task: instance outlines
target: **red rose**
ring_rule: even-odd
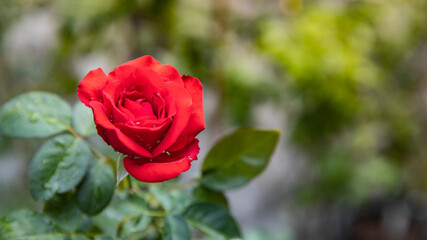
[[[83,103],[92,109],[98,133],[103,139],[117,151],[128,156],[124,159],[124,167],[132,176],[141,181],[148,182],[158,182],[172,179],[190,168],[190,162],[197,159],[197,155],[199,151],[198,141],[195,136],[205,128],[202,98],[202,85],[197,78],[185,75],[181,76],[172,65],[163,65],[150,56],[144,56],[119,66],[107,75],[100,68],[90,71],[80,83],[78,87],[78,96]]]

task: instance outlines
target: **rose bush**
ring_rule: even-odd
[[[78,87],[78,96],[83,103],[92,109],[98,133],[103,139],[117,151],[128,156],[124,160],[124,167],[132,176],[141,181],[148,182],[159,182],[172,179],[190,168],[191,161],[196,160],[199,150],[197,134],[205,129],[202,99],[202,85],[198,79],[187,75],[181,76],[172,65],[163,65],[150,56],[145,56],[122,64],[107,75],[100,68],[90,71],[81,81]]]
[[[279,131],[242,128],[219,140],[208,152],[201,167],[200,177],[184,182],[170,182],[152,185],[131,184],[131,178],[119,188],[120,181],[126,174],[123,167],[138,180],[149,182],[159,182],[174,178],[184,171],[188,170],[192,161],[197,159],[199,148],[196,135],[205,128],[203,115],[202,86],[198,79],[180,74],[173,66],[161,64],[148,55],[120,65],[107,75],[100,69],[90,71],[78,85],[78,96],[84,104],[92,109],[93,117],[88,108],[77,102],[72,108],[57,95],[38,91],[20,94],[0,107],[0,133],[12,137],[31,138],[38,137],[49,138],[38,150],[31,161],[27,177],[31,195],[37,201],[45,203],[41,212],[25,209],[12,212],[0,218],[0,239],[75,239],[138,239],[142,236],[147,236],[151,239],[175,239],[190,240],[192,235],[203,233],[210,239],[243,239],[238,225],[228,210],[228,203],[224,191],[232,190],[247,184],[265,169],[279,139]],[[115,178],[109,158],[96,150],[87,137],[95,134],[93,121],[100,136],[117,151],[123,153],[117,161],[117,174]]]

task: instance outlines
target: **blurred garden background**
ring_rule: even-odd
[[[204,86],[205,117],[207,129],[200,135],[201,153],[191,170],[182,175],[182,179],[194,176],[209,148],[222,136],[239,127],[249,126],[280,129],[282,133],[279,145],[266,171],[249,185],[228,194],[232,213],[240,223],[247,240],[340,239],[427,239],[427,0],[38,0],[0,0],[0,105],[18,94],[34,90],[48,91],[63,95],[71,104],[77,102],[76,86],[88,71],[100,67],[107,73],[120,64],[143,55],[151,55],[161,62],[175,65],[179,72],[200,78]],[[30,160],[41,141],[18,140],[0,136],[0,217],[22,207],[41,208],[31,198],[27,186],[27,171]]]

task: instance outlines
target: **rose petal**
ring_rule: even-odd
[[[185,87],[192,96],[191,116],[189,121],[185,129],[181,135],[176,142],[168,149],[171,151],[175,151],[181,149],[194,139],[195,136],[205,129],[204,113],[203,106],[203,87],[198,79],[190,76],[184,75],[183,78],[185,85]]]
[[[105,86],[107,83],[107,77],[101,68],[99,68],[89,72],[80,82],[77,90],[79,99],[87,106],[89,106],[89,102],[94,100],[101,101],[102,101],[102,90]]]
[[[138,180],[145,182],[160,182],[169,180],[175,178],[183,172],[188,170],[191,166],[190,162],[197,159],[197,155],[199,151],[198,141],[197,139],[182,151],[174,153],[165,153],[151,161],[147,159],[134,159],[128,157],[124,159],[124,166],[128,173]]]
[[[135,91],[125,91],[121,94],[119,104],[123,104],[122,103],[124,99],[128,99],[134,101],[138,101],[138,100],[146,98],[153,95],[153,92],[151,88],[145,87],[147,88],[139,89],[137,90],[139,91],[133,90]]]
[[[149,152],[130,138],[121,132],[117,127],[113,125],[107,117],[103,109],[102,103],[95,101],[90,101],[90,107],[92,108],[94,115],[95,123],[97,126],[98,132],[104,140],[106,139],[109,141],[105,141],[108,143],[117,151],[127,155],[134,156],[141,156],[151,158],[152,156]]]
[[[120,79],[119,80],[117,85],[110,86],[110,83],[104,90],[115,96],[115,100],[117,101],[121,93],[128,91],[138,90],[140,91],[144,88],[156,89],[160,91],[164,88],[163,85],[164,81],[160,77],[159,75],[150,68],[144,67],[139,67],[132,65],[121,65],[113,70],[109,75],[116,79]]]
[[[189,160],[197,160],[197,153],[198,155],[200,149],[199,146],[199,140],[194,138],[193,141],[188,144],[183,148],[178,151],[171,152],[167,151],[161,152],[163,153],[157,156],[157,157],[153,159],[153,162],[171,162],[176,160],[177,159],[181,159],[188,156]]]
[[[145,148],[146,150],[150,152],[158,145],[170,126],[171,120],[167,120],[163,123],[155,127],[149,126],[151,127],[141,127],[137,124],[136,126],[127,124],[117,123],[113,124],[117,127],[127,136],[132,139],[141,146]]]
[[[184,84],[180,74],[179,73],[176,69],[176,68],[171,65],[167,64],[163,65],[152,57],[153,56],[143,56],[141,57],[125,63],[124,65],[129,65],[142,67],[146,67],[150,68],[167,81],[172,81],[181,86],[184,86]]]
[[[165,118],[169,118],[174,117],[177,111],[176,102],[174,98],[170,96],[163,97],[165,100],[166,105],[165,106],[164,112],[164,116]]]
[[[188,91],[184,88],[178,85],[173,82],[167,82],[163,84],[167,87],[167,91],[174,100],[175,100],[176,112],[175,116],[173,118],[172,124],[168,131],[166,135],[160,143],[155,149],[152,153],[154,157],[169,148],[178,138],[184,130],[187,125],[190,118],[192,101],[191,96]],[[164,95],[162,91],[160,95]]]
[[[185,160],[186,159],[181,160],[181,159],[173,162],[163,163],[148,163],[140,165],[134,160],[129,158],[124,158],[124,164],[125,168],[128,173],[138,180],[144,182],[160,182],[165,181],[176,178],[178,176],[183,172],[188,170],[191,166],[190,162]]]
[[[120,106],[116,106],[115,104],[114,97],[114,93],[113,95],[110,93],[105,91],[103,92],[104,106],[105,112],[107,117],[111,120],[116,123],[120,122],[125,123],[131,123],[133,119],[130,117],[134,116],[126,109]],[[118,84],[117,82],[119,81],[115,80],[110,83],[109,86],[112,85]]]
[[[135,119],[133,126],[134,125],[136,126],[148,128],[157,127],[164,124],[166,122],[171,120],[170,118],[154,119],[151,117],[142,117]]]
[[[125,99],[124,102],[123,107],[130,111],[132,115],[136,118],[145,117],[149,117],[155,119],[157,119],[158,118],[154,115],[153,108],[150,102],[146,102],[146,101],[139,103],[136,102],[128,99]]]
[[[151,101],[153,108],[155,111],[157,118],[161,119],[165,117],[166,115],[166,103],[164,98],[158,93],[154,94],[153,95]]]
[[[132,119],[133,115],[123,108],[122,108],[114,103],[119,103],[120,97],[127,92],[138,91],[143,92],[144,95],[154,91],[151,89],[155,89],[158,91],[162,91],[167,93],[167,85],[157,74],[150,69],[145,67],[138,67],[131,65],[123,65],[114,69],[109,75],[113,80],[104,88],[103,92],[105,101],[109,100],[111,103],[111,112],[114,122],[121,122],[128,123],[128,121],[138,121],[138,119]]]
[[[113,80],[104,88],[103,95],[104,102],[108,111],[107,114],[109,117],[111,114],[111,119],[113,119],[113,122],[131,123],[131,122],[135,121],[134,114],[130,111],[122,106],[123,104],[121,98],[127,94],[132,94],[133,91],[125,91],[123,84],[121,80],[116,79]],[[145,92],[140,94],[152,94],[152,89],[148,87],[140,90]],[[133,72],[124,72],[124,71],[120,74],[127,74],[133,77]],[[138,95],[137,93],[133,93],[134,97]]]
[[[147,55],[143,56],[127,62],[122,65],[131,65],[141,67],[146,67],[150,68],[155,69],[161,66],[162,64],[156,60],[151,56]]]
[[[181,86],[184,86],[184,83],[179,73],[176,68],[171,65],[166,64],[156,69],[153,70],[167,81],[172,81]]]

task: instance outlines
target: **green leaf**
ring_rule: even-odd
[[[35,200],[42,201],[50,199],[55,193],[63,193],[75,187],[82,179],[86,171],[90,159],[92,155],[86,143],[80,139],[68,134],[64,134],[56,137],[43,144],[34,157],[31,163],[29,171],[29,184],[31,193]]]
[[[267,165],[271,155],[274,150],[279,138],[279,131],[269,131],[246,128],[238,130],[232,134],[222,139],[211,149],[203,163],[202,168],[202,184],[207,187],[215,190],[222,191],[236,188],[248,183],[255,177],[261,173]]]
[[[119,235],[125,237],[130,234],[142,231],[147,227],[151,221],[151,217],[144,215],[144,213],[148,208],[147,202],[140,198],[134,198],[128,199],[113,204],[107,208],[101,213],[93,218],[94,224],[102,230],[106,234],[115,236]],[[122,223],[122,228],[120,229],[120,233],[118,234],[118,226]]]
[[[156,184],[154,184],[149,186],[149,190],[156,198],[160,203],[163,208],[167,211],[172,211],[176,203],[172,197],[172,196],[170,193],[170,191],[168,191],[164,188],[163,188]]]
[[[89,238],[84,236],[85,235],[65,235],[61,233],[56,233],[52,234],[46,234],[33,236],[29,236],[16,238],[13,240],[90,240]]]
[[[95,236],[94,239],[95,240],[115,240],[120,238],[111,237],[113,236],[103,235],[97,235],[99,236]]]
[[[71,118],[71,110],[69,105],[58,96],[50,93],[40,92],[30,92],[18,96],[3,105],[3,106],[0,110],[0,131],[5,135],[15,137],[45,137],[64,131],[69,127]]]
[[[205,187],[203,185],[199,185],[193,189],[193,197],[194,201],[199,202],[208,202],[215,203],[222,206],[226,207],[228,210],[228,203],[227,199],[222,192],[215,191]]]
[[[197,229],[204,233],[211,238],[220,240],[224,239],[241,238],[241,234],[239,229],[234,219],[229,213],[226,208],[213,203],[206,203],[200,202],[192,205],[187,208],[183,215],[190,224]]]
[[[124,164],[123,160],[125,156],[123,154],[119,154],[119,156],[116,163],[116,187],[118,187],[119,183],[126,177],[129,175],[125,168],[124,169]]]
[[[83,235],[73,235],[71,236],[65,236],[64,235],[63,240],[89,240],[91,239]],[[55,238],[51,238],[53,239],[51,240],[55,240],[56,239]],[[57,239],[61,239],[60,238],[56,238]]]
[[[90,108],[85,106],[83,103],[79,102],[74,105],[73,110],[72,125],[73,127],[77,132],[78,133],[83,136],[88,136],[96,134],[97,132],[94,121],[93,114]]]
[[[24,209],[23,210],[19,210],[3,217],[0,221],[0,239],[27,239],[27,237],[48,234],[58,232],[57,226],[47,217],[39,213]]]
[[[62,232],[69,233],[75,231],[80,225],[83,221],[83,214],[77,206],[75,202],[72,194],[64,194],[60,195],[55,196],[45,204],[43,212],[48,216],[58,225]]]
[[[97,160],[91,163],[89,170],[82,182],[78,187],[76,195],[77,203],[80,209],[84,212],[90,215],[95,215],[102,211],[108,204],[112,198],[114,192],[115,186],[115,178],[114,174],[112,170],[108,165],[101,161]]]
[[[159,184],[153,184],[149,186],[150,193],[152,193],[160,203],[163,208],[168,212],[174,214],[179,214],[183,212],[191,203],[191,193],[184,191],[180,191],[176,189],[168,189],[163,187]]]
[[[165,217],[165,225],[163,233],[163,240],[191,240],[189,228],[185,220],[182,216],[176,215],[172,215],[174,216],[169,216]]]
[[[122,226],[120,233],[119,231],[119,236],[124,237],[130,236],[138,233],[141,232],[147,228],[151,222],[151,217],[142,215],[138,215],[140,216],[134,217],[124,222]]]

